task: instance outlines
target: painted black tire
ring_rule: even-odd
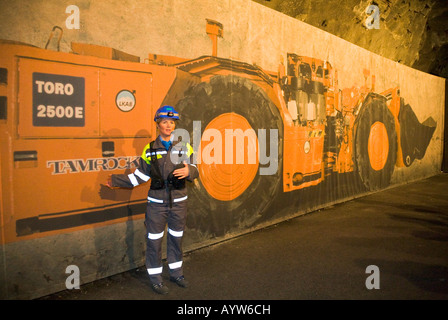
[[[387,106],[384,97],[374,95],[370,95],[366,100],[355,123],[355,140],[354,160],[356,168],[362,182],[367,189],[372,191],[381,189],[387,187],[390,183],[391,178],[394,170],[397,154],[397,137],[394,118]],[[372,126],[377,122],[381,122],[386,130],[389,147],[386,161],[384,165],[380,170],[376,170],[372,167],[368,147],[370,133]]]
[[[190,88],[176,106],[176,110],[180,113],[181,117],[178,127],[185,128],[193,137],[193,121],[201,121],[201,136],[209,123],[218,116],[224,113],[232,112],[244,117],[258,136],[258,129],[267,129],[267,155],[270,155],[269,144],[269,129],[278,129],[278,167],[276,173],[272,175],[260,175],[259,169],[249,187],[240,195],[231,201],[225,201],[217,200],[208,193],[199,178],[189,189],[189,217],[187,221],[187,227],[195,229],[200,229],[201,233],[211,236],[222,236],[230,232],[238,232],[251,226],[259,220],[282,186],[282,166],[283,128],[282,119],[277,108],[261,88],[249,80],[241,77],[230,75],[224,76],[218,75],[211,78],[209,82],[202,82]]]

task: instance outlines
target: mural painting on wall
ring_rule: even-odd
[[[250,138],[261,148],[257,155],[266,158],[265,153],[274,154],[279,160],[273,172],[266,175],[257,172],[257,168],[267,163],[260,161],[251,165],[249,161],[232,170],[224,161],[225,155],[220,154],[221,159],[210,164],[204,163],[200,165],[201,187],[193,189],[192,196],[204,215],[209,217],[203,221],[216,221],[213,232],[224,233],[234,228],[249,227],[255,223],[269,219],[269,210],[275,210],[293,203],[288,201],[302,195],[299,206],[307,206],[307,197],[314,197],[310,203],[321,205],[337,198],[337,192],[320,184],[330,177],[346,173],[355,173],[347,178],[347,184],[362,184],[351,193],[374,191],[388,187],[395,167],[410,167],[415,159],[422,159],[436,128],[436,121],[431,116],[421,124],[412,109],[400,95],[399,86],[380,93],[375,92],[375,76],[364,68],[365,83],[362,87],[338,88],[337,70],[329,62],[288,52],[286,66],[281,62],[277,73],[264,73],[255,66],[242,65],[214,57],[209,59],[220,64],[215,76],[208,73],[209,81],[201,83],[190,89],[177,105],[186,118],[183,123],[190,129],[196,120],[207,128],[202,128],[201,155],[210,152],[207,148],[211,143],[207,130],[217,130],[224,136],[226,130],[245,132],[253,129],[254,135],[246,135],[249,141],[245,151],[250,151]],[[271,135],[268,143],[265,136],[257,141],[256,132],[262,128],[271,128]],[[305,195],[293,192],[313,188],[311,193]],[[289,196],[276,203],[275,199],[282,193]],[[323,193],[334,194],[330,197],[321,197]],[[253,74],[258,74],[255,79],[246,79]],[[197,227],[197,220],[190,227]],[[188,70],[188,65],[179,68]],[[215,152],[221,148],[213,146]]]
[[[375,76],[387,78],[388,71],[381,66],[376,75],[369,72],[370,65],[359,65],[359,74],[364,76],[364,84],[338,77],[338,72],[345,64],[282,50],[277,70],[268,71],[256,64],[218,56],[218,38],[224,37],[223,24],[207,18],[203,23],[212,45],[211,55],[189,58],[155,54],[148,54],[144,59],[112,48],[91,44],[71,42],[71,52],[59,52],[62,28],[54,27],[44,49],[14,41],[0,40],[0,110],[1,230],[4,277],[0,283],[9,296],[31,296],[63,289],[66,277],[61,271],[74,262],[82,270],[84,279],[94,279],[130,269],[143,261],[144,222],[149,183],[131,189],[110,189],[102,185],[112,173],[134,173],[134,160],[139,158],[143,149],[157,134],[153,119],[155,111],[162,105],[172,105],[181,115],[175,134],[188,141],[194,147],[194,159],[200,178],[187,185],[189,194],[186,242],[194,247],[236,235],[339,201],[388,187],[393,181],[394,172],[402,174],[397,181],[408,179],[407,167],[418,167],[434,153],[435,131],[441,115],[427,111],[431,116],[421,122],[415,113],[422,114],[422,104],[405,102],[410,90],[402,96],[399,87],[382,83],[384,89],[376,90]],[[30,178],[38,182],[38,188],[29,188]],[[344,80],[354,87],[341,86]],[[411,73],[405,70],[401,81]],[[34,263],[24,263],[23,257]]]
[[[278,196],[319,185],[334,174],[357,173],[350,183],[356,184],[355,177],[360,181],[364,191],[374,191],[388,186],[395,167],[408,167],[417,159],[423,158],[437,124],[431,117],[420,123],[412,109],[400,95],[399,86],[379,93],[375,91],[375,76],[364,69],[365,82],[361,87],[339,88],[337,70],[327,61],[286,53],[286,65],[281,60],[278,71],[268,72],[255,65],[217,57],[217,38],[222,36],[222,24],[207,19],[206,29],[213,42],[213,55],[190,60],[170,57],[154,55],[150,64],[138,64],[142,75],[135,77],[135,62],[121,61],[95,65],[89,56],[103,54],[105,48],[91,45],[73,44],[72,48],[84,65],[72,66],[70,54],[32,50],[4,42],[3,55],[19,55],[18,47],[27,53],[21,54],[19,80],[23,88],[18,95],[29,104],[19,111],[23,117],[18,129],[19,135],[33,139],[50,138],[57,142],[69,138],[74,139],[74,148],[89,150],[86,137],[103,139],[111,133],[98,131],[98,127],[119,128],[118,136],[101,142],[102,158],[90,154],[78,159],[48,151],[49,139],[34,145],[32,153],[14,148],[15,171],[12,178],[21,180],[21,167],[33,168],[50,189],[55,187],[51,179],[66,183],[83,180],[85,174],[95,174],[91,184],[98,184],[99,176],[115,170],[132,170],[138,147],[132,155],[123,150],[118,155],[114,149],[119,140],[132,142],[134,126],[148,127],[150,116],[160,105],[173,104],[182,116],[183,138],[192,139],[200,175],[199,182],[191,186],[191,198],[195,206],[190,211],[189,225],[212,235],[222,235],[234,229],[249,227],[270,217],[266,212]],[[82,207],[84,190],[75,186],[71,191],[73,201],[59,207],[60,211],[47,205],[55,201],[45,200],[46,206],[40,206],[30,198],[31,211],[24,202],[15,206],[16,218],[14,234],[18,237],[85,226],[94,223],[112,221],[130,215],[138,215],[144,212],[145,190],[134,192],[134,198],[120,196],[119,192],[102,190],[89,207]],[[153,81],[172,81],[165,91],[153,92],[160,104],[151,105],[149,78]],[[153,76],[158,72],[163,78],[166,68],[178,70],[175,78],[158,79]],[[135,57],[110,49],[115,59],[135,61]],[[99,118],[88,111],[86,105],[97,105],[100,112]],[[107,103],[95,100],[97,89]],[[1,68],[12,73],[15,68],[6,65]],[[101,83],[98,89],[91,85],[99,78]],[[138,136],[142,144],[146,143],[145,135]],[[315,200],[319,204],[326,203],[324,198]],[[40,63],[29,59],[40,57]]]

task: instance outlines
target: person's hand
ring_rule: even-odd
[[[189,168],[186,162],[187,161],[183,161],[183,162],[185,166],[182,168],[177,169],[173,171],[173,175],[179,179],[183,179],[188,177],[189,175]]]
[[[107,181],[105,185],[106,186],[111,189],[115,188],[112,186],[112,174],[109,174]]]

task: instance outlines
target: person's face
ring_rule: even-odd
[[[169,137],[174,130],[175,128],[175,121],[170,119],[163,119],[158,123],[158,127],[159,131],[163,138],[164,137]]]

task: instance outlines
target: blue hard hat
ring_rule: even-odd
[[[174,107],[167,105],[164,106],[159,108],[156,112],[154,117],[154,121],[157,121],[158,119],[165,118],[176,120],[179,120],[179,114],[174,108]]]

